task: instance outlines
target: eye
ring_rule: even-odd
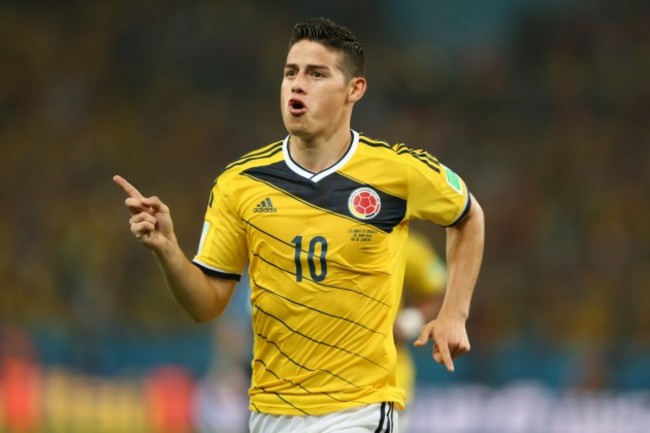
[[[316,71],[315,70],[312,74],[313,77],[318,78],[322,78],[326,76],[321,72],[317,71]]]
[[[296,72],[293,70],[285,70],[284,75],[286,77],[292,77],[296,75]]]

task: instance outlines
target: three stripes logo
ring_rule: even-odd
[[[275,213],[277,212],[277,208],[273,206],[271,199],[268,196],[267,198],[258,204],[256,206],[253,210],[254,213]]]

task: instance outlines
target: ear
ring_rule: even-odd
[[[365,93],[367,85],[366,79],[363,77],[353,77],[350,81],[348,92],[348,102],[354,103],[361,99]]]

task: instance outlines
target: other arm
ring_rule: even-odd
[[[173,228],[173,224],[169,208],[157,197],[145,197],[133,186],[121,176],[114,176],[113,180],[124,190],[128,197],[124,202],[133,215],[129,220],[131,231],[141,244],[152,251],[159,262],[168,286],[176,300],[187,313],[197,322],[206,322],[221,314],[227,306],[236,285],[236,281],[209,276],[204,273],[189,261],[178,244]]]
[[[433,357],[437,363],[444,364],[449,371],[455,371],[452,359],[470,351],[470,345],[466,330],[465,324],[469,315],[470,303],[478,276],[483,256],[485,223],[483,211],[479,204],[472,196],[471,208],[467,216],[455,226],[447,228],[446,255],[448,276],[446,293],[439,313],[436,319],[424,325],[414,345],[419,347],[426,345],[430,338],[434,340]]]

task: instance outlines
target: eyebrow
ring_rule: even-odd
[[[314,70],[318,69],[331,70],[332,68],[326,65],[316,64],[307,64],[305,67],[306,70]],[[294,63],[288,63],[283,67],[286,69],[299,69],[298,65]]]

